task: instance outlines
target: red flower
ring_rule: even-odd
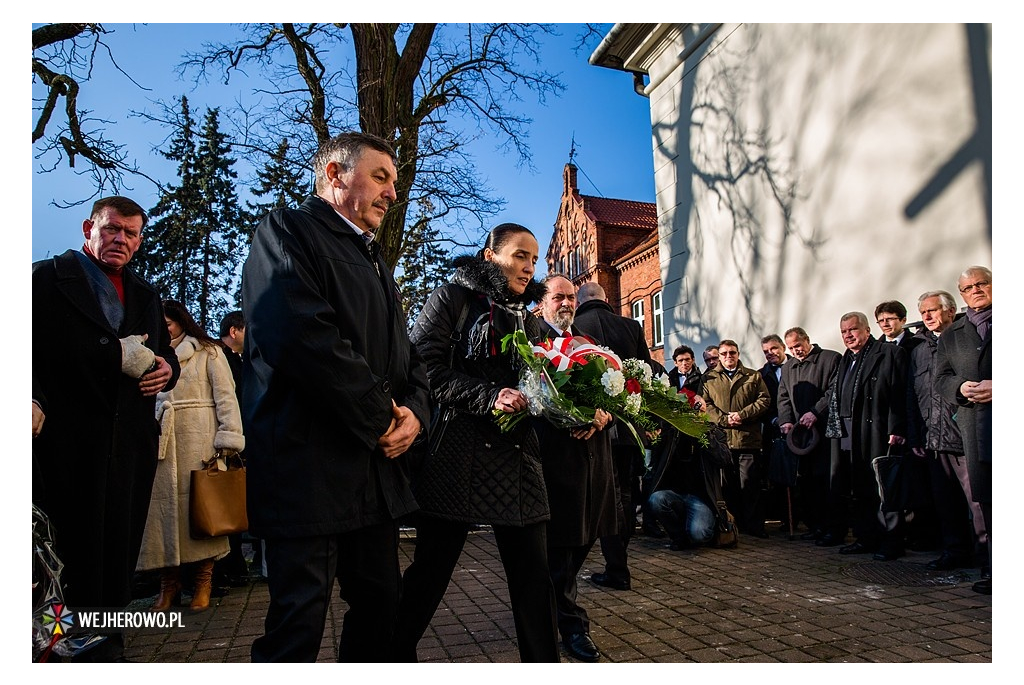
[[[681,388],[678,393],[684,394],[689,399],[691,407],[695,405],[696,398],[696,394],[691,390],[687,388]]]
[[[635,379],[627,379],[625,382],[625,388],[628,394],[638,394],[642,393],[642,387],[640,383]]]

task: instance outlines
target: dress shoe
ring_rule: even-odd
[[[873,555],[873,559],[877,561],[892,561],[905,555],[905,550],[894,548],[885,548],[880,550]]]
[[[631,581],[628,579],[619,579],[604,573],[593,573],[590,579],[593,584],[616,590],[631,590]]]
[[[821,537],[816,540],[815,545],[817,546],[830,547],[843,544],[844,538],[841,537],[832,533],[824,533]]]
[[[601,654],[588,633],[573,633],[567,638],[563,640],[563,645],[570,656],[581,661],[590,662],[598,662]]]
[[[874,548],[857,541],[851,544],[841,547],[838,554],[846,555],[859,554],[863,554],[872,552]]]
[[[943,571],[972,566],[970,560],[964,555],[952,553],[947,551],[942,553],[940,557],[929,562],[926,566],[927,569]]]
[[[990,577],[986,579],[982,579],[976,582],[972,586],[972,590],[980,594],[991,595],[992,589],[992,581]]]

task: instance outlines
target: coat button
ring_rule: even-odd
[[[382,383],[382,387],[381,385],[382,390],[386,393],[390,393],[391,389],[391,386],[389,380],[385,379]]]
[[[492,448],[491,447],[491,444],[489,443],[484,443],[484,447],[488,449]]]
[[[109,343],[109,338],[105,336],[104,336],[99,339],[100,344],[104,345]]]

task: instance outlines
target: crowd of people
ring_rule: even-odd
[[[180,303],[165,299],[127,266],[141,243],[147,213],[128,197],[102,198],[83,225],[84,247],[33,265],[33,498],[54,524],[69,607],[126,607],[134,572],[154,571],[161,577],[155,612],[179,605],[183,588],[191,588],[191,611],[207,609],[213,588],[245,581],[248,572],[238,536],[196,540],[188,534],[188,474],[212,458],[245,453],[249,526],[271,594],[263,634],[252,643],[252,662],[315,662],[335,585],[348,606],[337,650],[338,661],[416,661],[418,644],[441,603],[472,526],[490,525],[502,560],[522,662],[558,662],[561,648],[577,661],[600,660],[577,584],[583,563],[599,541],[606,568],[589,581],[618,591],[631,589],[628,546],[638,525],[645,534],[668,537],[673,550],[716,544],[727,507],[743,535],[767,537],[766,522],[779,501],[767,475],[778,455],[798,455],[794,515],[817,545],[894,560],[911,544],[942,552],[930,568],[970,567],[991,542],[991,271],[972,266],[959,277],[966,315],[945,291],[926,291],[918,302],[924,329],[911,335],[902,303],[885,302],[874,313],[883,336],[873,337],[867,315],[853,311],[839,318],[845,353],[820,349],[799,326],[761,340],[766,362],[758,371],[741,363],[738,343],[726,338],[703,351],[703,372],[689,346],[675,348],[670,370],[652,360],[639,322],[615,313],[598,283],[577,287],[561,273],[534,279],[539,245],[529,228],[508,222],[491,229],[482,250],[456,258],[450,281],[433,292],[409,333],[392,275],[373,236],[396,195],[396,154],[387,142],[370,134],[342,133],[321,146],[314,159],[315,193],[299,207],[273,210],[257,226],[242,275],[242,311],[225,316],[218,341],[205,333]],[[520,363],[501,341],[517,330],[533,341],[583,334],[624,358],[642,359],[708,417],[714,435],[706,444],[663,424],[644,455],[625,426],[600,409],[589,424],[564,429],[536,415],[503,433],[493,415],[527,411],[528,399],[518,387]],[[906,478],[921,479],[912,501],[881,489],[873,460],[896,449]],[[113,634],[82,660],[122,659],[123,640]],[[403,573],[398,552],[400,524],[416,530],[413,559]],[[988,558],[976,591],[992,591]]]

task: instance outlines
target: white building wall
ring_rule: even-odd
[[[916,321],[916,300],[922,291],[940,288],[954,293],[960,270],[971,264],[992,265],[983,168],[972,161],[916,218],[907,219],[904,208],[968,139],[976,128],[967,41],[963,25],[725,25],[684,65],[677,60],[685,45],[681,29],[662,30],[643,58],[649,74],[655,173],[665,305],[666,350],[685,342],[698,351],[724,337],[738,340],[747,366],[761,366],[760,336],[800,325],[822,346],[841,350],[838,321],[846,311],[862,310],[873,320],[874,305],[889,298],[903,301]]]

